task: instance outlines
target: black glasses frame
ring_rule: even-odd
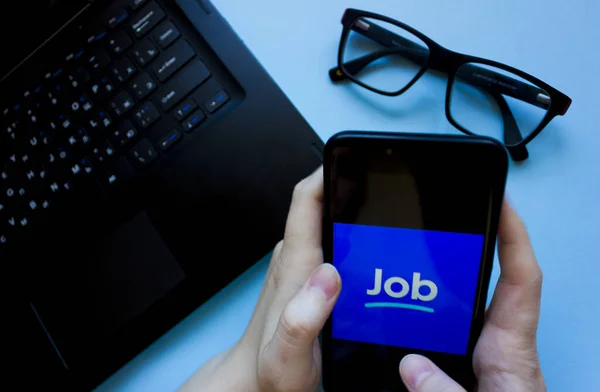
[[[399,96],[412,87],[427,70],[439,71],[448,75],[448,84],[446,94],[445,114],[449,122],[460,131],[468,135],[477,135],[455,121],[450,111],[452,89],[460,67],[470,67],[480,75],[485,76],[477,80],[469,77],[469,82],[486,90],[497,102],[501,110],[504,122],[504,143],[515,161],[525,160],[528,156],[526,145],[538,135],[554,117],[566,114],[572,101],[569,97],[546,83],[527,73],[513,67],[491,60],[452,51],[443,47],[425,35],[400,21],[372,12],[349,8],[345,12],[342,20],[343,28],[338,55],[338,66],[329,71],[330,78],[334,82],[349,80],[373,92],[388,96]],[[390,92],[377,89],[362,82],[355,75],[371,63],[390,54],[399,54],[423,67],[408,84],[398,91]],[[517,124],[503,95],[508,95],[547,110],[545,117],[532,133],[523,138]],[[345,63],[343,58],[349,35],[353,31],[372,39],[388,49],[372,53]],[[368,18],[392,24],[414,35],[427,45],[429,51],[425,52],[423,47],[380,26],[367,24],[362,18]],[[531,85],[483,67],[477,67],[476,64],[486,65],[510,72],[531,83]],[[491,79],[519,87],[515,90],[504,88],[502,83],[489,83]],[[397,46],[397,42],[402,42],[402,47]]]

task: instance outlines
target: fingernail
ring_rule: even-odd
[[[313,273],[309,281],[309,285],[308,285],[310,289],[316,289],[322,292],[322,293],[328,301],[337,293],[339,285],[339,276],[335,267],[331,264],[325,263],[318,267]]]
[[[433,368],[430,361],[426,358],[420,355],[410,354],[403,358],[400,363],[400,371],[403,377],[404,381],[414,388],[418,388],[421,383],[430,375],[433,373]]]

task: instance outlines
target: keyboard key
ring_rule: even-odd
[[[36,180],[36,172],[34,170],[30,170],[26,172],[25,175],[28,181],[32,181]]]
[[[73,62],[83,57],[85,53],[85,50],[81,48],[76,48],[76,49],[65,56],[65,61],[69,62]]]
[[[158,91],[157,95],[159,100],[160,100],[162,109],[166,111],[170,110],[182,100],[187,95],[210,77],[210,73],[201,61],[197,60],[194,60],[181,71],[173,77],[174,78]]]
[[[171,48],[162,54],[157,61],[153,64],[152,69],[159,81],[163,82],[170,77],[191,59],[195,56],[195,52],[185,40],[180,40]]]
[[[172,129],[169,133],[159,140],[159,145],[162,150],[162,151],[166,151],[169,149],[178,142],[181,138],[181,133],[176,129]]]
[[[94,106],[88,96],[84,94],[83,94],[79,96],[79,103],[84,112],[89,112]]]
[[[126,120],[121,124],[119,126],[113,133],[111,138],[111,142],[116,146],[124,146],[126,145],[137,136],[137,131],[134,126],[130,122]]]
[[[67,116],[63,114],[59,114],[56,123],[52,122],[51,126],[54,129],[59,128],[64,130],[69,129],[72,125],[71,119]],[[53,123],[54,125],[53,127],[52,125]]]
[[[24,164],[29,164],[30,162],[30,155],[26,153],[21,156],[21,162]]]
[[[131,88],[136,96],[137,99],[139,100],[143,99],[156,89],[156,84],[153,80],[150,75],[144,72],[139,76],[132,82]]]
[[[211,114],[215,112],[219,109],[226,103],[229,101],[229,96],[225,90],[221,90],[215,94],[205,105],[206,110]]]
[[[171,21],[165,21],[159,26],[155,29],[153,36],[155,41],[164,49],[165,49],[178,39],[181,35],[178,29],[174,25]]]
[[[85,129],[81,128],[76,131],[75,135],[74,135],[77,140],[77,142],[83,144],[83,145],[87,145],[91,142],[91,138]]]
[[[46,162],[49,164],[52,164],[56,162],[57,160],[57,155],[53,152],[50,153],[49,152],[46,158]]]
[[[96,111],[89,120],[89,128],[96,131],[110,128],[112,124],[112,120],[105,111]]]
[[[175,116],[178,121],[181,121],[187,117],[191,112],[195,110],[198,106],[195,101],[191,98],[188,98],[176,107],[174,111]]]
[[[86,69],[82,67],[78,66],[73,69],[72,72],[67,73],[67,78],[73,88],[78,88],[90,80],[90,76]]]
[[[36,147],[39,145],[41,145],[41,141],[38,137],[34,135],[29,138],[29,143],[31,147]]]
[[[115,32],[108,42],[108,45],[110,49],[114,54],[118,55],[130,48],[133,42],[127,33],[122,30],[118,30],[120,31]]]
[[[104,28],[97,28],[93,30],[89,33],[88,34],[87,43],[90,44],[94,42],[99,42],[103,40],[106,36],[107,34]],[[69,61],[71,60],[66,60]]]
[[[78,144],[78,140],[76,136],[74,135],[72,135],[67,138],[67,143],[68,141],[69,145],[73,146],[77,144]]]
[[[197,110],[192,114],[184,121],[182,125],[184,129],[185,132],[190,132],[203,122],[206,118],[205,114],[200,110]]]
[[[111,81],[107,77],[102,77],[99,82],[96,83],[91,86],[90,91],[92,96],[96,102],[102,102],[109,98],[115,90],[115,87]]]
[[[20,220],[19,218],[19,223],[21,227],[25,227],[29,224],[29,220],[26,216],[22,216]]]
[[[73,185],[71,181],[70,180],[66,180],[61,183],[63,191],[69,192],[72,191],[73,187]]]
[[[117,116],[122,116],[134,107],[134,100],[126,91],[122,91],[110,102],[109,106]]]
[[[30,200],[28,204],[28,206],[31,211],[35,211],[38,207],[38,202],[34,200]]]
[[[96,73],[100,73],[110,65],[111,60],[108,54],[102,49],[98,49],[92,54],[88,56],[86,61],[90,68]]]
[[[80,163],[76,163],[72,165],[70,169],[72,175],[78,177],[83,175],[83,170],[79,164]]]
[[[9,226],[9,228],[16,227],[17,225],[18,220],[16,219],[14,215],[9,215],[9,216],[6,220]]]
[[[139,65],[143,67],[151,62],[151,61],[158,56],[158,51],[149,39],[146,39],[138,44],[133,50],[133,54],[135,58]]]
[[[46,147],[50,145],[51,139],[46,133],[45,131],[40,131],[39,134],[40,139],[39,140],[41,144],[41,145],[46,146]]]
[[[151,162],[157,157],[157,153],[151,143],[148,139],[142,139],[131,151],[131,155],[136,163],[141,166],[145,166]]]
[[[51,109],[49,110],[54,110],[60,106],[61,102],[62,102],[60,93],[57,93],[56,89],[57,87],[61,89],[60,85],[54,85],[52,89],[47,94],[47,101],[48,105],[47,107]]]
[[[56,156],[54,157],[57,157],[59,161],[63,161],[63,162],[67,161],[70,157],[70,149],[65,146],[67,145],[63,145],[56,148]]]
[[[85,112],[89,112],[93,107],[92,103],[86,95],[83,94],[71,102],[70,106],[72,111],[76,113],[81,111]]]
[[[104,141],[103,143],[96,147],[92,149],[92,157],[93,161],[97,164],[103,164],[113,156],[115,155],[115,151],[113,146],[107,141]]]
[[[61,188],[59,183],[55,181],[49,184],[49,188],[51,193],[57,193],[59,192]]]
[[[152,1],[137,13],[137,15],[131,20],[130,25],[132,33],[138,38],[142,37],[159,24],[166,16],[164,12],[156,2]]]
[[[136,67],[133,64],[128,58],[123,58],[122,60],[118,61],[112,69],[112,74],[116,77],[119,82],[125,82],[129,80],[137,71]]]
[[[110,194],[116,190],[121,186],[135,174],[134,170],[124,157],[119,157],[114,163],[110,164],[104,173],[100,176],[98,181],[102,189],[108,194]]]
[[[42,165],[37,174],[39,178],[39,179],[44,181],[48,179],[48,170],[47,170],[45,165]]]
[[[147,128],[155,122],[160,118],[160,114],[156,108],[152,103],[148,102],[143,105],[134,112],[134,117],[140,128],[145,129]]]
[[[127,0],[128,4],[129,7],[133,10],[135,10],[142,6],[147,0]]]
[[[85,157],[80,160],[79,164],[83,172],[87,175],[92,175],[95,171],[94,167],[88,157]]]
[[[128,17],[128,13],[126,9],[122,7],[115,6],[108,9],[104,14],[102,18],[105,22],[105,25],[110,28],[114,28],[124,22]]]
[[[61,75],[65,76],[64,75],[64,68],[60,67],[53,67],[53,69],[45,75],[45,79],[48,80],[52,78],[56,79],[62,76]]]

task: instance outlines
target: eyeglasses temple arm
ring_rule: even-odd
[[[345,69],[350,75],[354,76],[358,74],[370,64],[380,59],[389,55],[399,54],[403,57],[410,60],[418,65],[423,66],[427,60],[428,53],[426,49],[415,50],[406,48],[388,48],[373,52],[343,64]],[[329,72],[331,80],[335,82],[341,81],[346,79],[346,77],[338,67],[333,67]]]
[[[551,102],[551,97],[543,90],[531,84],[523,82],[509,76],[475,65],[469,64],[461,66],[456,77],[474,86],[480,87],[494,93],[515,98],[545,110],[549,109]]]
[[[353,26],[353,30],[387,47],[379,51],[374,52],[343,64],[346,71],[353,76],[357,74],[374,61],[391,54],[399,54],[421,66],[425,66],[428,59],[428,49],[375,24],[375,23],[368,24],[368,29],[360,28],[356,22]],[[462,66],[457,77],[475,86],[482,87],[489,91],[507,95],[547,110],[550,105],[550,96],[543,90],[531,85],[482,67],[468,64]],[[330,79],[335,82],[346,79],[345,75],[336,67],[329,71]],[[447,68],[433,63],[431,69],[448,73]]]
[[[506,100],[500,93],[489,93],[498,104],[502,113],[504,130],[504,143],[508,146],[517,146],[515,147],[509,147],[509,151],[512,157],[516,161],[522,161],[528,158],[529,154],[526,145],[517,145],[523,141],[522,134]]]

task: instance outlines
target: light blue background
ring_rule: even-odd
[[[345,7],[361,8],[388,15],[408,23],[449,48],[507,63],[536,75],[570,96],[574,103],[565,117],[558,117],[530,146],[531,157],[526,163],[511,166],[508,182],[508,195],[528,226],[544,274],[543,298],[538,343],[542,367],[549,389],[553,391],[600,391],[600,380],[597,375],[600,349],[600,296],[599,291],[600,263],[600,3],[596,0],[515,0],[493,1],[467,0],[214,0],[218,8],[322,138],[326,140],[335,132],[346,129],[372,129],[396,131],[456,132],[444,117],[444,79],[427,75],[401,98],[380,97],[352,86],[334,86],[328,81],[327,70],[335,65],[341,27],[340,20]],[[98,391],[173,391],[210,357],[231,345],[241,336],[250,317],[268,266],[264,260],[193,314],[101,386]],[[495,268],[492,280],[497,281],[499,269]]]
[[[466,353],[469,338],[473,307],[478,281],[484,238],[484,234],[472,234],[336,223],[334,227],[334,240],[333,263],[339,271],[342,281],[342,289],[332,314],[332,337],[339,339],[461,355]],[[411,287],[405,297],[396,299],[387,295],[384,289],[385,281],[393,276],[403,278]],[[413,273],[420,273],[420,281],[431,281],[437,288],[436,296],[429,301],[412,299],[412,290],[418,290],[424,296],[431,292],[425,285],[419,289],[413,285]],[[431,313],[408,309],[390,308],[367,308],[365,304],[378,302],[423,306],[433,309]],[[375,268],[382,270],[380,292],[375,295],[367,295],[367,290],[374,289]],[[396,293],[402,290],[401,285],[397,283],[391,286]]]

